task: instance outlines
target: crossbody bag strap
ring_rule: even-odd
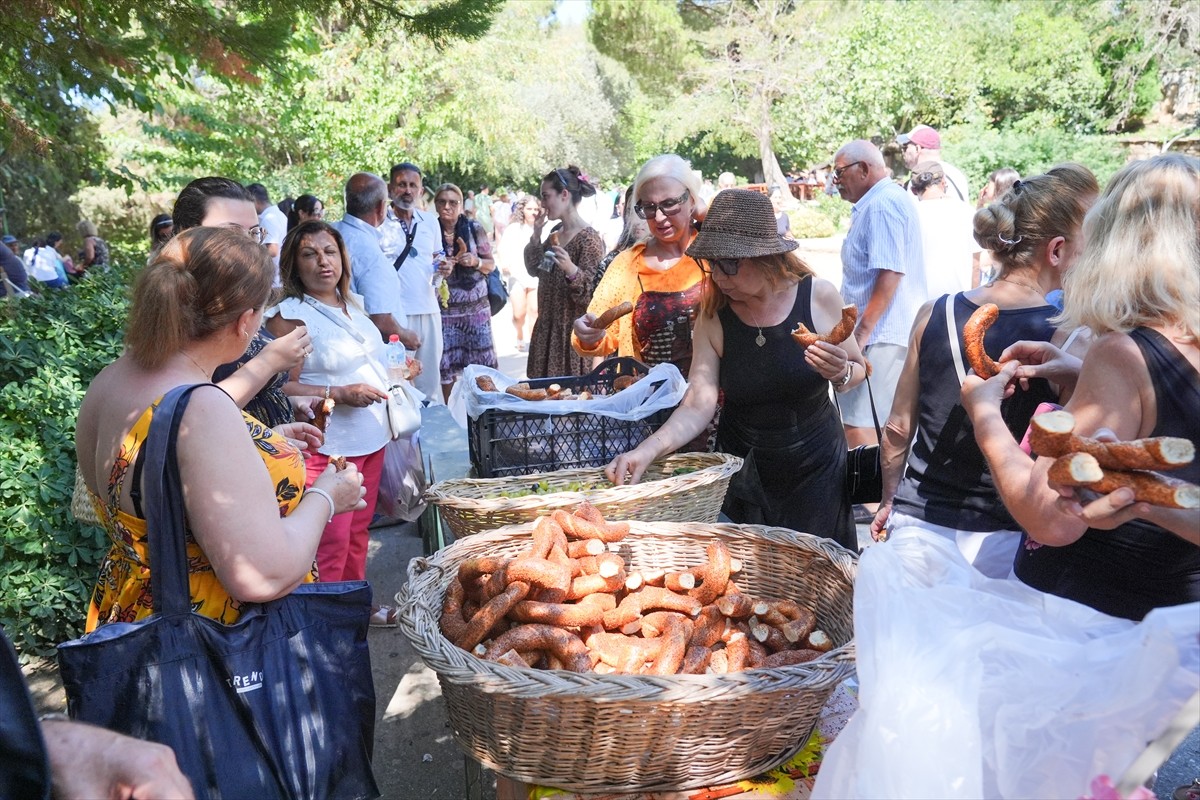
[[[873,395],[870,384],[869,375],[865,377],[866,388],[874,425],[877,435],[877,440],[882,444],[882,432],[875,405],[873,399]],[[839,413],[839,418],[841,415],[840,402],[838,399],[838,392],[831,386],[834,401]]]
[[[962,361],[960,341],[954,314],[954,295],[945,295],[945,309],[947,332],[953,362],[957,373],[960,386],[965,382],[966,373]]]
[[[352,336],[362,349],[367,362],[382,380],[384,387],[389,387],[391,382],[386,373],[379,368],[379,366],[366,347],[366,337],[359,331],[340,313],[332,309],[309,296],[305,294],[303,301],[336,324]]]
[[[404,230],[406,241],[404,249],[396,259],[393,265],[394,269],[398,271],[408,256],[412,249],[419,221],[414,218],[411,232],[407,230]],[[402,230],[404,229],[402,224]]]

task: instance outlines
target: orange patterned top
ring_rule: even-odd
[[[86,632],[111,622],[132,622],[149,616],[153,612],[150,591],[146,521],[118,508],[123,485],[148,434],[151,421],[161,397],[141,415],[124,439],[109,477],[105,499],[92,495],[92,502],[112,543],[91,598],[86,625]],[[298,505],[303,493],[305,470],[302,454],[283,437],[243,411],[247,428],[272,479],[281,517],[286,516]],[[242,604],[230,597],[218,580],[210,563],[189,532],[186,545],[191,603],[195,612],[227,624],[235,623],[240,616]],[[316,581],[316,563],[304,582]]]

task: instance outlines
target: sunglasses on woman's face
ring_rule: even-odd
[[[664,200],[658,203],[638,203],[633,207],[637,216],[642,219],[654,219],[660,210],[667,217],[676,215],[681,209],[682,204],[690,198],[690,191],[686,189],[679,197]]]
[[[722,259],[705,259],[700,262],[701,271],[707,274],[713,274],[712,266],[715,264],[722,274],[728,277],[732,277],[737,275],[740,267],[740,259],[734,258],[724,258]]]

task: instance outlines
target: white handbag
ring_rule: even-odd
[[[342,316],[306,294],[303,301],[346,331],[362,347],[368,362],[381,378],[384,386],[388,386],[387,414],[391,439],[412,437],[421,426],[420,408],[424,395],[404,379],[395,385],[391,384],[386,372],[365,347],[365,337]]]

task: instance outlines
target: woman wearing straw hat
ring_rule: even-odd
[[[687,251],[706,273],[705,292],[695,331],[688,394],[667,423],[637,448],[614,459],[606,469],[613,483],[637,483],[649,463],[691,441],[712,418],[720,390],[725,395],[717,435],[717,449],[743,457],[746,463],[730,484],[723,510],[735,522],[776,525],[828,537],[847,547],[857,549],[856,532],[844,487],[846,443],[839,415],[829,396],[829,383],[840,393],[865,380],[864,360],[852,336],[841,345],[818,343],[802,349],[789,334],[799,322],[816,331],[829,332],[839,320],[844,300],[833,285],[817,277],[793,252],[798,244],[779,236],[771,201],[761,193],[728,189],[715,196],[701,231]]]

